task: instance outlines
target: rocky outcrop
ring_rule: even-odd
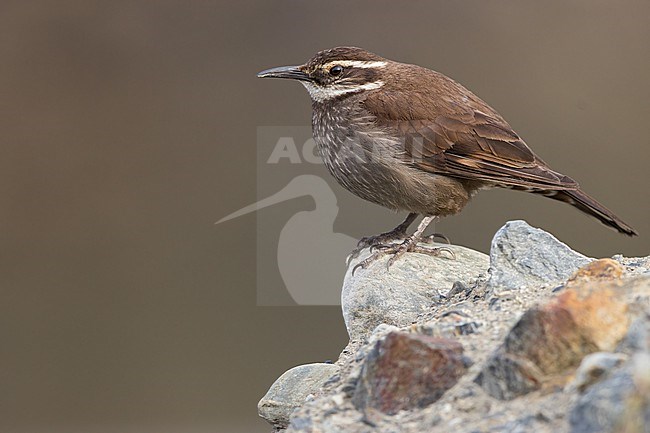
[[[602,280],[611,275],[622,275],[622,266],[609,259],[603,259],[588,264],[574,275],[569,282],[572,287],[567,288],[551,301],[527,310],[506,336],[503,343],[487,363],[477,378],[477,383],[481,385],[488,394],[498,399],[511,399],[542,387],[547,379],[577,366],[586,355],[598,351],[612,351],[628,330],[629,322],[625,292],[630,286],[619,286],[619,280],[602,284],[589,284],[591,274]]]
[[[306,400],[310,398],[322,388],[326,381],[338,373],[339,367],[333,364],[319,363],[313,363],[292,368],[279,377],[258,404],[258,414],[277,428],[284,428],[288,425],[290,416],[294,410],[301,406]]]
[[[445,251],[438,256],[411,254],[407,260],[398,260],[387,272],[386,265],[387,257],[372,263],[368,269],[358,269],[354,271],[356,265],[370,255],[366,251],[351,262],[344,280],[341,297],[343,317],[350,337],[354,340],[365,338],[381,323],[404,327],[414,322],[419,315],[427,311],[432,303],[439,302],[453,287],[473,285],[477,279],[486,277],[490,259],[486,255],[461,246],[435,245],[437,247],[449,248],[453,253],[453,257]]]
[[[452,246],[457,259],[406,254],[388,271],[381,261],[353,275],[348,271],[343,292],[343,313],[351,341],[335,364],[314,364],[285,372],[260,403],[260,415],[270,421],[278,431],[289,433],[345,433],[486,432],[645,432],[650,424],[650,258],[590,259],[571,250],[549,234],[519,221],[507,223],[494,237],[489,261],[480,253]]]

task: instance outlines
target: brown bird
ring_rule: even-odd
[[[553,170],[533,152],[505,120],[496,111],[466,88],[442,74],[419,66],[392,61],[356,47],[339,47],[319,52],[304,65],[274,68],[260,72],[258,78],[286,78],[300,81],[311,95],[313,112],[312,125],[314,138],[327,168],[342,186],[362,198],[397,211],[409,211],[407,219],[392,231],[361,239],[357,252],[363,247],[373,246],[378,250],[361,264],[362,268],[385,254],[393,254],[388,265],[408,250],[436,255],[441,250],[418,246],[418,242],[431,240],[422,234],[433,219],[459,213],[478,190],[499,187],[530,192],[568,203],[610,227],[630,236],[637,234],[635,230],[602,205],[582,191],[575,180]],[[407,237],[406,230],[419,214],[425,216],[414,233]],[[395,244],[395,240],[406,238],[403,242]]]

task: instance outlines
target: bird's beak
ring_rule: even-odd
[[[292,79],[302,81],[311,81],[310,77],[302,70],[300,66],[284,66],[282,67],[278,67],[265,70],[258,73],[256,77],[263,78],[279,78]]]

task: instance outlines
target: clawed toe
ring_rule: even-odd
[[[370,247],[370,256],[366,258],[352,268],[352,276],[360,268],[365,269],[372,263],[381,258],[387,255],[392,255],[387,262],[387,270],[406,252],[414,252],[434,256],[439,256],[441,252],[446,252],[455,260],[455,254],[449,247],[429,248],[418,245],[418,242],[433,243],[435,238],[440,238],[450,244],[449,238],[439,233],[424,237],[423,233],[428,226],[436,217],[434,216],[428,216],[424,217],[413,234],[400,243],[395,243],[395,241],[401,238],[405,234],[405,230],[417,215],[412,213],[406,219],[402,224],[392,231],[376,236],[364,238],[359,241],[358,246],[348,257],[347,264],[349,265],[352,259],[356,258],[364,248]]]
[[[434,233],[426,237],[422,240],[425,242],[428,243],[436,243],[436,239],[442,239],[446,244],[450,245],[451,243],[450,239],[448,237],[441,233]]]
[[[402,243],[387,245],[381,245],[375,246],[376,251],[355,266],[352,271],[352,276],[359,268],[363,269],[367,269],[371,264],[385,256],[391,255],[386,264],[388,272],[391,266],[401,257],[408,252],[423,254],[436,257],[441,255],[441,253],[447,253],[452,259],[456,259],[455,253],[450,248],[446,247],[431,248],[418,245],[416,241],[411,239],[408,239]]]
[[[453,250],[447,247],[430,248],[417,246],[417,249],[413,251],[423,254],[426,254],[434,256],[440,256],[440,253],[447,253],[451,259],[456,260],[456,255]]]
[[[390,267],[396,262],[398,258],[402,256],[407,252],[412,251],[415,244],[408,240],[403,243],[395,248],[392,252],[385,251],[384,254],[393,254],[387,261],[386,266],[387,271],[390,271]]]
[[[357,247],[351,253],[346,260],[347,265],[355,258],[366,248],[370,248],[371,254],[377,249],[392,245],[396,241],[403,239],[407,236],[406,231],[410,225],[417,217],[417,213],[409,213],[405,220],[393,230],[379,235],[364,237],[357,243]]]
[[[390,246],[395,241],[405,237],[406,233],[397,232],[393,231],[393,232],[384,233],[380,235],[365,237],[359,241],[356,248],[352,251],[346,260],[346,263],[349,264],[351,260],[357,258],[364,249],[368,248],[371,253],[378,249],[382,249]]]

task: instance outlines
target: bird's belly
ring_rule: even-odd
[[[456,179],[425,172],[409,165],[390,153],[376,154],[356,145],[335,147],[322,145],[317,138],[322,157],[327,168],[340,185],[361,198],[388,208],[399,211],[415,212],[419,214],[444,216],[460,212],[471,196],[462,183]]]

